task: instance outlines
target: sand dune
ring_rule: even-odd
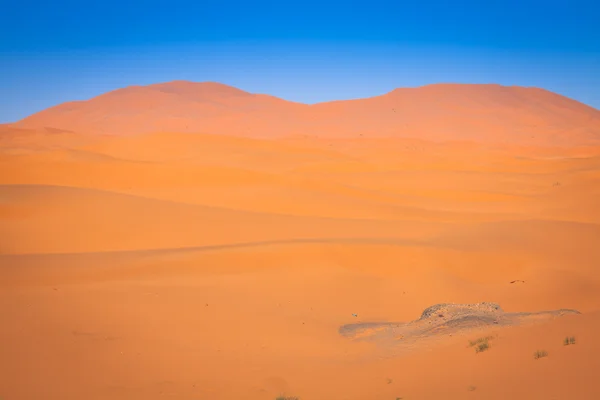
[[[0,397],[8,399],[232,399],[271,400],[282,394],[308,399],[594,399],[600,397],[595,378],[600,367],[600,269],[600,207],[599,111],[541,89],[477,85],[440,85],[396,90],[376,98],[306,105],[210,83],[175,82],[118,90],[90,100],[59,105],[12,125],[0,126],[0,316]],[[430,342],[414,340],[399,354],[370,341],[352,341],[339,333],[341,327],[417,320],[425,308],[437,303],[482,303],[499,303],[511,322],[477,329],[461,329]],[[514,313],[528,313],[573,308],[582,313],[540,320],[536,326],[513,324]],[[490,348],[477,354],[468,342],[489,336]],[[548,352],[546,357],[534,359],[537,350]],[[563,340],[572,336],[577,342],[565,346]]]
[[[365,99],[304,105],[268,96],[251,94],[222,84],[175,81],[156,85],[130,87],[107,93],[89,100],[61,104],[28,117],[13,125],[19,128],[40,128],[49,127],[74,131],[118,135],[163,131],[224,134],[236,136],[270,138],[304,135],[326,138],[337,137],[406,137],[440,141],[449,140],[464,140],[488,143],[517,143],[538,145],[583,145],[600,143],[600,111],[567,98],[537,88],[507,87],[496,85],[433,85],[411,89],[396,89],[384,95]]]

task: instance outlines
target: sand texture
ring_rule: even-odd
[[[129,87],[88,100],[60,105],[0,128],[0,398],[4,400],[152,400],[156,399],[273,400],[279,395],[296,396],[301,400],[532,399],[591,400],[600,398],[600,193],[600,111],[541,89],[478,85],[435,85],[414,89],[399,89],[375,98],[306,105],[248,93],[223,85],[174,82],[146,87]]]

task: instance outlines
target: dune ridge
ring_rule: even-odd
[[[163,131],[218,134],[260,138],[277,138],[295,136],[316,136],[328,138],[360,136],[418,138],[437,141],[464,140],[487,143],[515,143],[551,146],[598,145],[600,141],[600,111],[576,101],[542,89],[494,85],[435,84],[417,88],[395,89],[384,95],[363,99],[327,102],[309,105],[291,102],[271,96],[253,94],[225,85],[212,82],[195,82],[175,81],[145,86],[133,86],[106,93],[89,100],[65,103],[29,116],[13,125],[18,128],[42,129],[46,127],[99,134],[126,135]]]

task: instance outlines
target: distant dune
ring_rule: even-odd
[[[279,138],[293,136],[313,136],[326,138],[371,137],[392,137],[415,138],[438,141],[465,140],[487,143],[503,143],[541,145],[592,145],[600,143],[600,111],[573,100],[542,89],[488,84],[438,84],[415,88],[396,89],[384,95],[364,99],[328,102],[311,105],[290,102],[272,96],[250,93],[222,84],[209,82],[199,83],[175,81],[147,86],[133,86],[113,91],[85,101],[68,102],[37,113],[15,123],[13,127],[34,129],[49,128],[98,134],[123,135],[160,132],[182,132],[220,134],[258,138]]]

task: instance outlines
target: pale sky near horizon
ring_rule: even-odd
[[[57,0],[53,2],[14,2],[1,6],[0,23],[0,123],[13,122],[40,110],[66,101],[83,100],[121,87],[177,80],[216,81],[256,93],[266,93],[289,100],[307,103],[374,96],[401,87],[412,87],[435,83],[488,83],[542,87],[600,109],[600,2],[588,0],[562,1],[514,0],[482,2],[473,0],[413,2],[391,1],[349,2],[331,1],[275,2],[271,1],[233,2],[207,0],[198,2],[117,1],[87,2]]]

